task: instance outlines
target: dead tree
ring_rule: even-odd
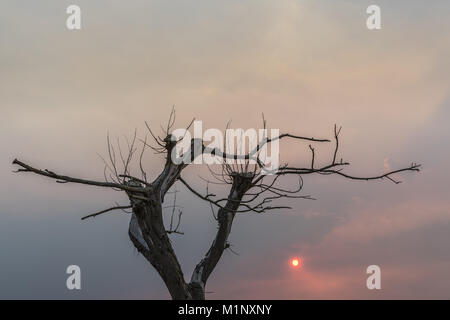
[[[303,176],[312,174],[323,175],[338,175],[351,180],[361,180],[365,181],[386,179],[394,183],[401,183],[394,176],[403,171],[420,171],[420,165],[413,163],[407,167],[375,176],[363,177],[354,176],[342,170],[350,164],[338,158],[340,128],[334,127],[334,151],[329,164],[317,166],[315,162],[316,158],[314,143],[328,143],[332,140],[293,135],[288,133],[274,137],[262,139],[254,150],[250,150],[247,154],[239,155],[205,147],[202,141],[192,140],[191,147],[186,155],[192,160],[199,155],[207,153],[224,159],[218,173],[209,167],[213,181],[207,180],[207,185],[214,183],[222,184],[228,189],[227,196],[221,197],[209,192],[208,187],[205,195],[194,189],[181,174],[187,163],[175,164],[170,155],[178,142],[171,134],[175,119],[175,113],[172,109],[167,125],[163,130],[163,137],[156,136],[146,122],[153,144],[149,143],[146,138],[138,142],[136,132],[123,151],[119,142],[115,145],[107,138],[108,154],[107,160],[103,159],[105,165],[104,176],[106,181],[98,181],[82,179],[59,174],[49,170],[41,170],[16,159],[12,163],[20,168],[15,172],[29,172],[54,179],[59,183],[75,183],[110,188],[125,192],[129,199],[129,204],[115,206],[86,216],[81,219],[93,217],[115,210],[122,210],[131,214],[129,229],[129,238],[137,249],[160,275],[173,299],[205,299],[205,288],[207,281],[225,250],[230,247],[228,240],[235,215],[239,213],[264,213],[268,211],[291,208],[284,205],[272,204],[280,199],[313,199],[300,193],[303,186]],[[218,224],[217,233],[208,251],[196,266],[188,283],[185,279],[183,272],[171,243],[169,235],[182,233],[179,229],[182,212],[176,205],[176,192],[173,204],[169,205],[172,211],[169,229],[165,227],[163,216],[163,204],[167,194],[176,181],[180,181],[186,188],[200,199],[209,203]],[[311,162],[307,166],[299,167],[283,165],[272,175],[262,174],[263,167],[259,158],[259,152],[264,145],[280,139],[288,139],[306,141],[310,143]],[[150,148],[158,154],[164,154],[166,158],[163,170],[153,181],[149,182],[143,163],[143,153]],[[298,188],[291,190],[279,185],[279,179],[290,174],[299,178]],[[132,176],[131,165],[133,158],[138,158],[138,169],[140,177]],[[231,164],[224,160],[237,158],[244,160],[237,164]],[[267,124],[263,118],[264,129]],[[138,148],[137,143],[143,144]]]

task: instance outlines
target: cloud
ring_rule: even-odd
[[[370,241],[374,239],[384,237],[391,234],[396,234],[410,231],[431,224],[436,224],[450,221],[450,203],[440,203],[420,202],[412,200],[407,202],[395,204],[394,206],[385,208],[376,207],[355,212],[349,216],[347,221],[336,227],[331,233],[327,235],[323,245],[332,245],[337,243],[345,243]]]

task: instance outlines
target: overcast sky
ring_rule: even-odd
[[[207,286],[209,299],[228,298],[308,299],[317,298],[450,298],[450,250],[450,194],[449,190],[450,96],[450,3],[446,1],[283,0],[177,1],[31,1],[5,0],[0,2],[0,195],[0,298],[169,298],[168,293],[158,275],[136,251],[127,236],[129,215],[117,212],[81,222],[82,216],[127,200],[123,193],[86,186],[57,184],[43,177],[12,173],[11,161],[16,157],[34,165],[75,176],[103,180],[103,165],[97,153],[106,154],[106,132],[113,136],[131,135],[136,127],[141,138],[146,134],[144,120],[157,129],[165,122],[173,104],[177,109],[177,127],[184,127],[193,117],[204,122],[204,128],[224,128],[230,119],[236,128],[259,128],[263,112],[271,128],[303,135],[331,137],[334,123],[342,125],[340,157],[352,163],[348,173],[372,175],[418,162],[424,165],[422,173],[397,176],[404,183],[347,181],[337,176],[305,177],[304,192],[319,199],[290,201],[293,208],[266,215],[244,214],[237,216],[229,241],[238,255],[226,251]],[[176,185],[184,213],[181,227],[186,235],[172,238],[187,280],[211,243],[216,227],[209,206],[200,202],[180,185]],[[309,154],[308,145],[283,142],[280,147],[282,162],[303,163]],[[70,263],[82,267],[82,291],[67,291],[65,270]],[[81,6],[82,31],[66,30],[66,9],[71,3]],[[378,264],[382,272],[382,290],[366,289],[366,266]],[[366,8],[375,3],[381,7],[382,30],[368,31]],[[203,168],[189,167],[182,175],[201,191],[206,187],[197,174],[207,175]],[[145,159],[149,177],[162,171],[163,158],[149,153]],[[333,153],[333,146],[317,146],[318,162],[325,163]],[[303,267],[295,270],[289,267],[290,257],[302,257]],[[294,186],[296,179],[286,179],[285,186]]]

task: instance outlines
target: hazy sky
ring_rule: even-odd
[[[372,175],[416,162],[423,164],[422,173],[401,175],[403,183],[346,181],[339,177],[306,177],[304,192],[319,199],[290,201],[294,209],[265,215],[243,214],[236,218],[230,240],[238,256],[227,251],[207,285],[208,298],[277,298],[294,299],[329,298],[450,298],[450,250],[450,194],[449,190],[450,96],[450,3],[446,1],[283,0],[175,1],[31,1],[5,0],[0,2],[0,140],[2,159],[0,166],[0,298],[169,298],[167,291],[156,273],[136,251],[127,236],[129,216],[118,212],[82,222],[81,216],[113,205],[115,201],[126,203],[126,197],[118,192],[74,185],[60,185],[42,177],[12,173],[11,161],[16,157],[38,166],[85,178],[103,180],[103,165],[97,153],[105,155],[107,131],[113,136],[131,135],[135,128],[144,137],[146,120],[157,129],[167,118],[173,104],[177,109],[177,126],[183,127],[194,117],[204,122],[204,127],[224,128],[230,118],[234,127],[250,128],[260,126],[263,112],[271,127],[298,134],[331,138],[334,122],[343,126],[340,157],[351,162],[350,173]],[[209,208],[177,184],[180,205],[184,206],[183,235],[172,239],[187,279],[211,243],[216,227]],[[306,144],[281,143],[282,162],[301,163],[310,154]],[[82,31],[66,30],[66,7],[72,3],[82,7]],[[76,292],[65,289],[67,265],[78,264],[82,271],[82,290]],[[366,287],[366,268],[375,263],[382,269],[382,290],[370,292]],[[366,9],[371,3],[381,6],[382,30],[370,31],[366,28]],[[149,153],[145,161],[149,175],[157,175],[162,168],[163,158]],[[201,191],[206,186],[197,175],[205,171],[191,166],[182,175]],[[318,161],[324,163],[332,155],[332,146],[317,146]],[[298,271],[288,268],[291,256],[300,256],[305,264]],[[293,185],[296,179],[286,179],[286,185]]]

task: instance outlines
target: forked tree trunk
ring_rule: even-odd
[[[218,211],[218,220],[219,228],[213,243],[205,256],[195,268],[190,283],[186,283],[182,270],[163,224],[161,198],[159,192],[153,192],[146,195],[147,201],[137,199],[130,197],[133,208],[133,212],[129,227],[129,237],[139,252],[147,259],[160,275],[173,299],[182,300],[190,299],[205,300],[205,286],[208,279],[221,257],[224,251],[228,247],[227,240],[230,233],[233,220],[240,203],[245,193],[251,186],[252,176],[235,175],[232,186],[226,206]]]

